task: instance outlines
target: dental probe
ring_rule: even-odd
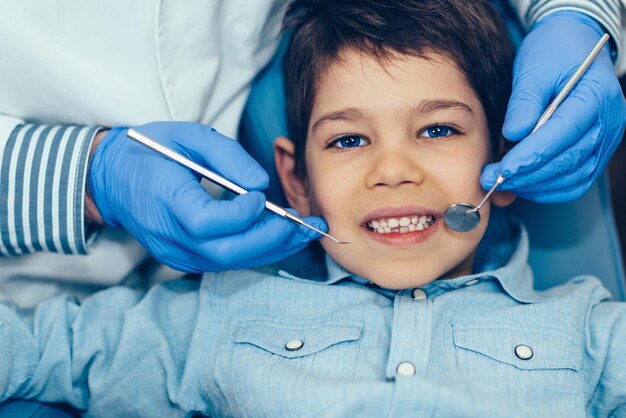
[[[240,195],[248,192],[248,191],[223,177],[199,165],[171,149],[138,132],[133,129],[129,129],[127,133],[128,137],[186,167],[197,173],[216,184],[230,191]],[[339,244],[347,244],[350,243],[341,241],[307,223],[300,218],[292,214],[282,207],[269,201],[265,201],[265,208],[270,211],[295,223],[306,227],[326,237]]]
[[[457,203],[450,206],[444,213],[444,221],[450,228],[458,232],[467,232],[475,228],[480,222],[480,213],[479,211],[495,190],[500,185],[506,180],[504,176],[499,174],[494,184],[477,206],[467,203]],[[605,33],[566,84],[557,96],[547,108],[541,116],[531,132],[531,134],[538,130],[553,114],[570,92],[593,62],[609,39],[609,35]]]

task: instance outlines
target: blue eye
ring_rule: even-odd
[[[420,131],[419,137],[434,138],[434,139],[447,137],[453,134],[458,133],[455,129],[449,126],[443,125],[433,125],[426,128],[421,132]]]
[[[363,146],[369,144],[369,141],[357,135],[348,135],[337,138],[329,144],[330,147],[343,148],[354,148]]]

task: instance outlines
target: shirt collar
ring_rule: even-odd
[[[349,278],[357,282],[367,281],[366,280],[350,272],[341,266],[337,263],[326,252],[325,259],[327,271],[327,277],[325,281],[328,284],[333,284],[341,280]]]

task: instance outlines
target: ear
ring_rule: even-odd
[[[512,192],[508,191],[495,191],[491,197],[491,202],[496,206],[501,207],[505,207],[511,204],[517,198]]]
[[[274,153],[276,168],[284,193],[291,207],[295,209],[303,216],[310,216],[311,211],[309,203],[308,193],[308,189],[305,181],[295,174],[295,147],[292,141],[285,137],[278,137],[274,143]]]

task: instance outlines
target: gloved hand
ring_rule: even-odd
[[[106,224],[127,229],[159,261],[177,270],[188,272],[213,271],[242,268],[274,262],[298,251],[319,235],[273,214],[259,218],[264,210],[265,196],[257,191],[253,191],[230,200],[213,200],[201,185],[198,177],[190,170],[145,147],[126,136],[127,129],[116,128],[109,131],[95,149],[91,158],[88,181],[89,192]],[[249,190],[259,190],[267,187],[269,178],[266,172],[234,141],[205,126],[188,122],[158,122],[140,126],[135,129]],[[323,219],[308,217],[307,222],[326,232],[327,227]]]
[[[626,115],[626,104],[609,55],[609,45],[605,47],[590,68],[549,120],[533,134],[529,135],[540,116],[592,49],[604,32],[596,21],[581,13],[569,11],[553,13],[533,26],[521,45],[515,61],[513,79],[513,90],[503,128],[503,136],[510,141],[520,141],[503,158],[501,162],[487,165],[481,177],[482,188],[490,189],[499,173],[507,179],[498,190],[510,190],[522,197],[538,202],[564,202],[578,199],[590,189],[594,180],[601,174],[622,139]]]

